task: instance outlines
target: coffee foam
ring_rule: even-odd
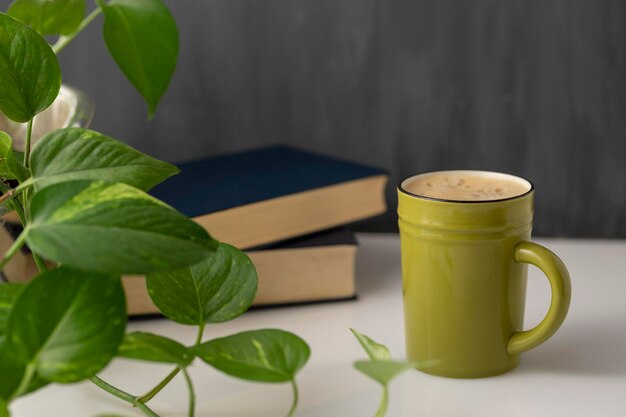
[[[410,193],[415,195],[439,199],[457,201],[489,201],[507,199],[527,193],[533,187],[528,181],[512,175],[485,171],[441,171],[417,175],[407,179],[401,184],[401,188]]]

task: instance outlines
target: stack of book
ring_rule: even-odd
[[[355,261],[357,242],[346,225],[384,213],[386,209],[384,191],[388,177],[382,170],[287,147],[271,147],[179,164],[180,174],[157,186],[150,193],[179,210],[207,229],[214,238],[245,250],[257,268],[259,284],[255,305],[272,305],[355,298]],[[130,314],[149,314],[158,312],[148,296],[142,277],[127,276],[124,280]],[[32,256],[23,250],[4,269],[4,277],[10,281],[27,281],[37,273]],[[5,227],[0,228],[0,251],[7,251],[20,229],[5,219]]]

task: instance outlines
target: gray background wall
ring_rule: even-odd
[[[626,3],[619,1],[563,0],[472,0],[172,0],[167,2],[180,24],[181,54],[177,74],[153,121],[148,124],[143,103],[108,58],[97,23],[61,54],[65,81],[87,91],[99,105],[93,126],[151,154],[172,162],[275,143],[286,143],[388,168],[393,186],[400,178],[416,172],[449,168],[473,168],[510,172],[530,178],[537,187],[535,232],[540,235],[612,237],[626,237]],[[362,226],[371,230],[395,230],[395,219],[392,213],[387,218]],[[389,204],[395,210],[394,190],[389,186]]]

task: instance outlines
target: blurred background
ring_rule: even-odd
[[[619,1],[561,0],[526,1],[468,0],[166,0],[180,26],[181,48],[177,73],[152,122],[146,121],[146,107],[107,54],[97,23],[60,54],[65,82],[85,91],[98,103],[93,127],[159,158],[175,162],[278,143],[291,145],[386,168],[391,176],[388,192],[389,215],[361,225],[359,230],[396,231],[395,186],[406,175],[432,170],[462,168],[504,171],[529,178],[537,186],[535,235],[553,236],[626,238],[626,3]]]

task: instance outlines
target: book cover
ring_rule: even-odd
[[[203,159],[179,164],[181,173],[156,186],[151,193],[201,224],[217,239],[243,249],[274,243],[372,217],[385,212],[384,188],[388,177],[383,170],[343,160],[283,146],[272,147]]]

